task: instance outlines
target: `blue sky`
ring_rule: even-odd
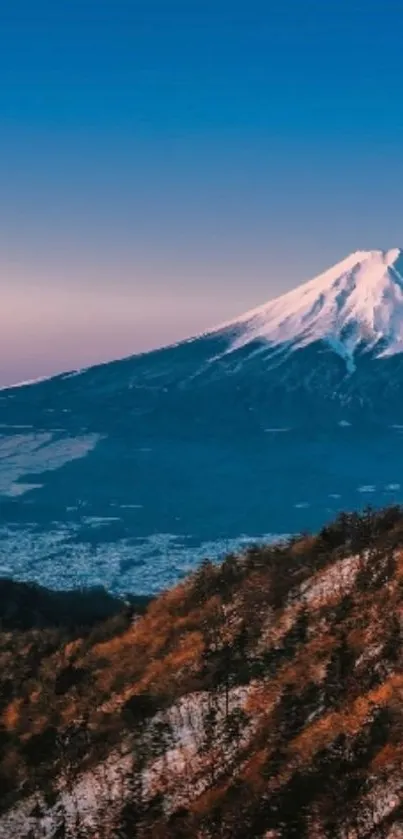
[[[402,245],[403,123],[402,86],[403,6],[398,2],[298,0],[231,2],[220,0],[62,0],[50,2],[14,0],[0,5],[0,280],[2,299],[0,315],[0,382],[8,382],[134,352],[183,337],[250,308],[314,275],[352,250]]]

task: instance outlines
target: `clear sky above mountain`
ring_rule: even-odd
[[[310,278],[355,249],[395,248],[403,243],[403,126],[402,85],[403,7],[395,0],[322,2],[310,0],[255,1],[193,0],[14,0],[0,9],[0,284],[0,379],[3,383],[130,353],[174,340],[231,317]]]

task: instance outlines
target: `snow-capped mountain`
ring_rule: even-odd
[[[232,349],[240,348],[256,340],[265,340],[273,346],[290,343],[296,350],[321,339],[348,361],[350,370],[354,368],[353,357],[357,348],[375,349],[378,355],[388,355],[403,352],[403,256],[400,248],[387,251],[358,251],[312,280],[297,288],[223,326],[224,330],[235,330],[237,335],[232,344]]]
[[[175,580],[206,555],[218,555],[247,541],[318,527],[340,509],[403,501],[403,300],[403,255],[397,250],[357,252],[313,280],[251,312],[195,338],[164,349],[0,392],[0,516],[0,574],[37,580],[54,587],[98,582],[112,589],[151,592]]]

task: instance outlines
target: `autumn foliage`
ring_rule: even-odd
[[[98,802],[100,839],[162,837],[166,839],[254,839],[394,837],[403,825],[403,684],[402,628],[403,608],[403,513],[398,507],[374,513],[344,514],[316,536],[306,536],[276,545],[255,547],[216,566],[206,562],[192,577],[150,603],[142,617],[128,607],[86,626],[4,626],[0,636],[1,691],[0,696],[0,764],[1,798],[0,833],[11,812],[38,794],[56,814],[61,788],[75,788],[83,774],[106,777]],[[64,815],[63,836],[95,836],[78,807],[75,825]],[[112,789],[108,767],[113,757],[122,786]],[[29,830],[40,836],[31,818]]]

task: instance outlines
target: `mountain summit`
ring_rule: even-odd
[[[403,352],[403,254],[399,248],[386,251],[379,250],[355,252],[312,280],[224,325],[217,330],[234,333],[230,349],[237,349],[256,340],[263,340],[274,346],[285,343],[291,344],[295,348],[300,348],[320,340],[324,341],[346,359],[350,372],[354,369],[353,355],[357,349],[374,350],[376,356],[389,355]]]

